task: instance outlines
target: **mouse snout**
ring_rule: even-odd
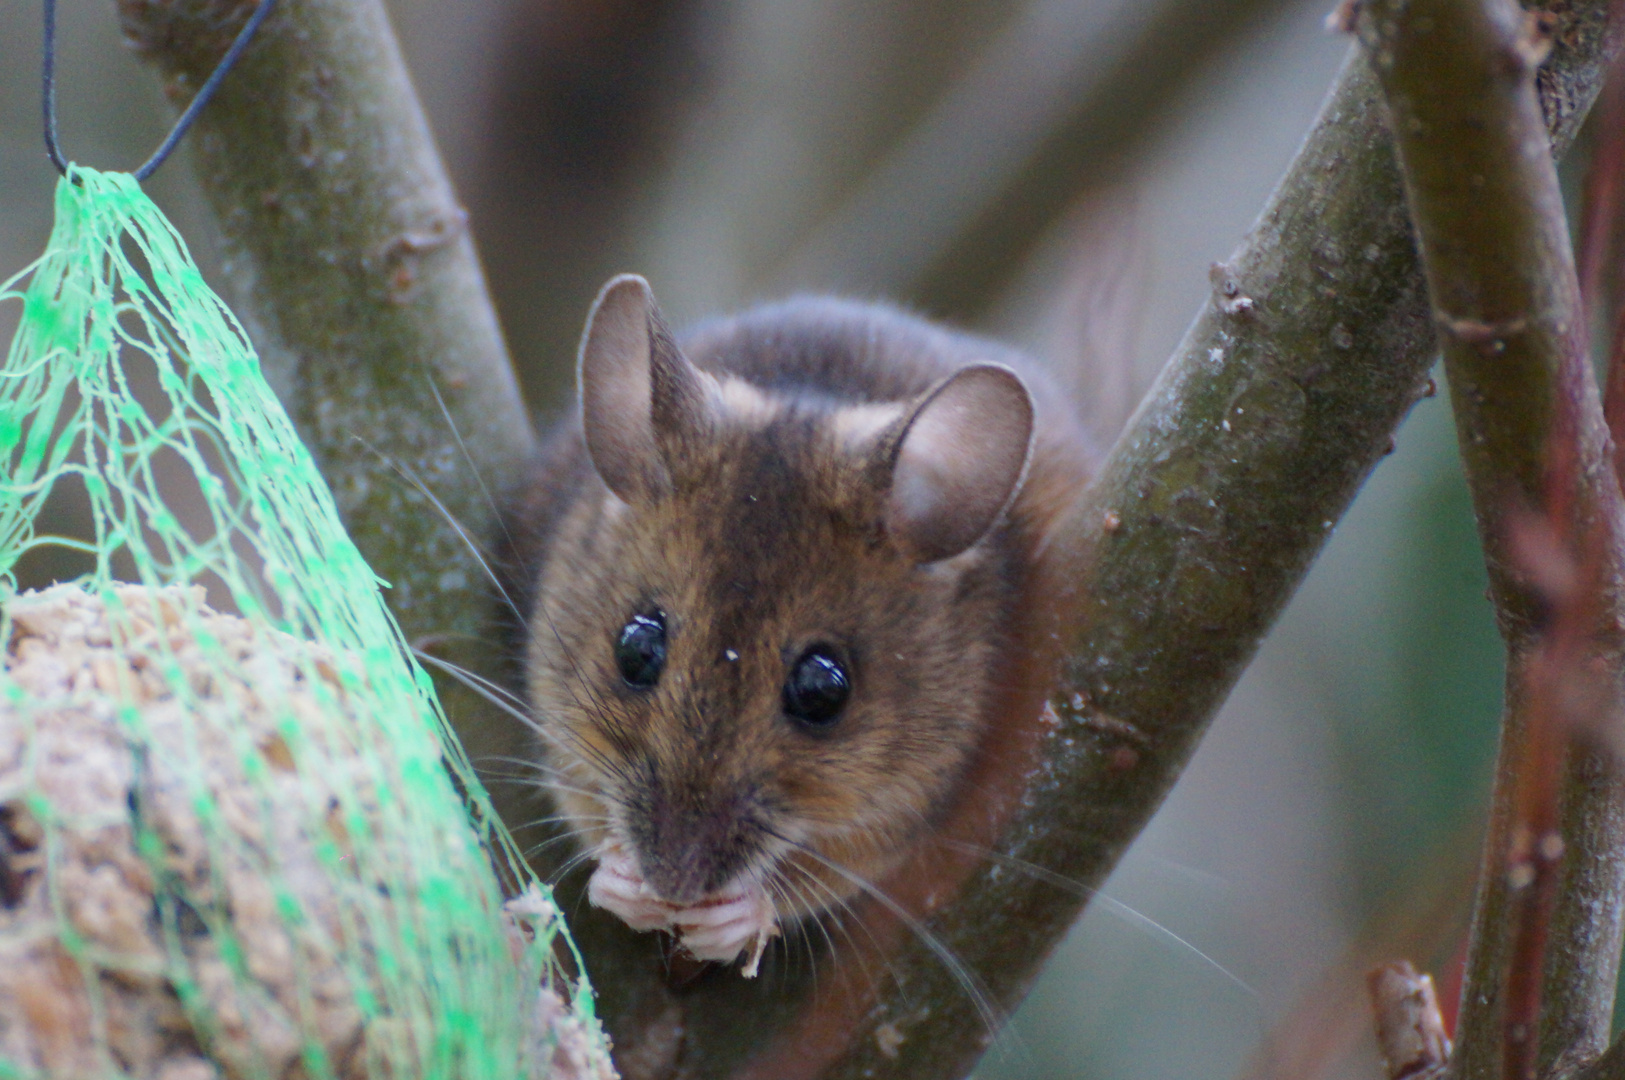
[[[760,847],[752,834],[750,797],[738,794],[696,800],[664,789],[651,792],[641,819],[632,822],[632,841],[647,884],[668,902],[683,905],[693,904],[721,890],[749,866]]]

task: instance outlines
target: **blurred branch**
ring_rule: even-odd
[[[1625,62],[1617,60],[1598,104],[1591,160],[1586,173],[1580,228],[1580,284],[1589,327],[1609,346],[1607,374],[1604,387],[1604,416],[1614,436],[1613,461],[1616,475],[1625,476],[1625,371],[1625,265]]]
[[[1608,437],[1585,346],[1585,323],[1559,187],[1535,88],[1535,70],[1550,46],[1555,23],[1505,0],[1369,0],[1359,9],[1359,29],[1382,80],[1443,346],[1461,448],[1490,573],[1491,595],[1509,652],[1503,733],[1451,1073],[1464,1080],[1544,1076],[1597,1055],[1607,1044],[1621,946],[1621,900],[1625,895],[1625,793],[1610,748],[1597,745],[1598,717],[1616,717],[1621,666],[1620,493],[1608,455]],[[1580,581],[1567,596],[1542,577]],[[1581,695],[1587,682],[1605,690]]]
[[[723,5],[704,0],[713,15],[707,39],[712,75],[679,129],[672,156],[644,208],[636,254],[667,310],[686,321],[743,303],[803,290],[898,296],[907,286],[887,269],[923,236],[928,243],[960,217],[960,203],[986,198],[986,180],[1037,143],[1095,69],[1100,28],[1116,24],[1117,7],[1064,0],[873,0],[858,4],[817,0],[792,5],[759,0]],[[832,241],[811,258],[798,258],[816,235]],[[884,201],[901,193],[904,202],[871,206],[877,193]]]
[[[1616,61],[1597,103],[1590,126],[1596,136],[1590,148],[1580,213],[1578,267],[1582,297],[1594,320],[1605,327],[1613,322],[1609,316],[1621,309],[1615,294],[1625,286],[1618,263],[1625,258],[1625,174],[1625,65]]]
[[[1147,136],[1164,128],[1160,120],[1211,67],[1264,22],[1287,6],[1285,0],[1161,0],[1146,10],[1130,4],[1119,19],[1128,24],[1106,50],[1083,49],[1060,80],[1048,64],[1031,64],[1025,34],[1055,34],[1040,24],[1054,6],[1036,2],[963,81],[879,164],[851,198],[809,235],[784,276],[798,286],[839,281],[849,290],[904,298],[937,315],[968,321],[987,308],[1024,264],[1045,233],[1085,192],[1106,186],[1132,165]],[[1071,89],[1056,95],[1055,82]]]
[[[560,413],[574,400],[574,354],[587,310],[604,282],[616,272],[642,268],[633,243],[645,225],[647,193],[682,129],[675,120],[693,107],[710,80],[709,0],[595,0],[591,4],[500,1],[490,89],[484,102],[484,128],[465,162],[452,164],[472,180],[466,191],[480,252],[528,407],[546,416]]]

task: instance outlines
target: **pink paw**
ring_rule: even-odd
[[[667,930],[676,935],[684,948],[698,960],[731,963],[749,949],[750,955],[741,973],[749,979],[755,976],[768,941],[779,932],[773,902],[760,886],[737,887],[684,907],[662,899],[646,884],[634,860],[619,847],[606,848],[588,885],[588,902],[612,912],[635,931]]]
[[[662,900],[647,886],[632,859],[619,848],[611,848],[603,854],[588,884],[588,898],[591,905],[608,910],[637,932],[670,928],[676,907]]]
[[[771,901],[762,889],[758,888],[716,896],[674,912],[673,923],[683,945],[696,959],[731,962],[749,948],[751,955],[743,971],[746,978],[754,977],[768,939],[778,933],[776,914]]]

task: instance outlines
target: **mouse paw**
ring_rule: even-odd
[[[670,928],[675,914],[679,909],[658,897],[647,885],[633,860],[620,849],[611,849],[602,856],[588,884],[588,900],[592,905],[610,911],[635,931],[645,931]]]
[[[747,950],[752,953],[741,973],[747,978],[754,977],[768,940],[779,932],[774,905],[763,889],[756,888],[737,893],[721,895],[678,910],[672,915],[672,923],[684,948],[697,959],[731,963]]]
[[[609,911],[635,931],[666,930],[676,935],[683,948],[697,960],[732,963],[748,950],[749,954],[741,973],[749,979],[755,976],[768,941],[780,932],[772,899],[759,885],[740,887],[711,896],[692,905],[679,905],[661,898],[645,881],[635,861],[619,846],[604,849],[588,886],[588,902]]]

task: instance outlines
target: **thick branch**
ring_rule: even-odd
[[[223,232],[226,270],[256,347],[334,492],[348,528],[375,570],[394,585],[388,598],[409,635],[478,633],[487,617],[483,575],[463,538],[391,465],[426,483],[470,535],[484,537],[493,516],[481,484],[498,489],[511,480],[531,438],[475,253],[379,0],[283,0],[190,135],[191,156]],[[170,96],[183,104],[211,69],[252,5],[248,0],[117,0],[125,33],[164,76]],[[435,396],[437,390],[473,461],[464,461]]]
[[[229,290],[276,389],[331,486],[348,530],[376,573],[393,586],[385,596],[409,637],[466,667],[490,673],[497,656],[488,646],[491,617],[487,577],[470,542],[490,539],[496,513],[490,494],[510,487],[533,441],[476,255],[380,0],[281,0],[188,139],[192,161],[219,225]],[[167,93],[182,105],[208,74],[253,5],[252,0],[116,0],[126,35],[164,76]],[[489,707],[461,685],[442,680],[442,700],[474,759],[519,753],[517,724],[473,721]]]
[[[1625,793],[1610,755],[1590,745],[1564,711],[1557,680],[1587,677],[1579,662],[1604,657],[1615,684],[1620,670],[1619,490],[1607,458],[1607,433],[1585,348],[1584,319],[1554,163],[1549,154],[1533,76],[1552,29],[1506,0],[1373,0],[1362,14],[1361,29],[1381,73],[1443,345],[1461,447],[1489,567],[1491,594],[1509,650],[1506,714],[1452,1072],[1461,1078],[1541,1076],[1598,1054],[1607,1043],[1621,944],[1620,902],[1625,893]],[[1582,537],[1594,538],[1596,585],[1576,637],[1585,647],[1562,657],[1551,647],[1566,616],[1538,586],[1527,545],[1517,541],[1538,507],[1572,550]]]

